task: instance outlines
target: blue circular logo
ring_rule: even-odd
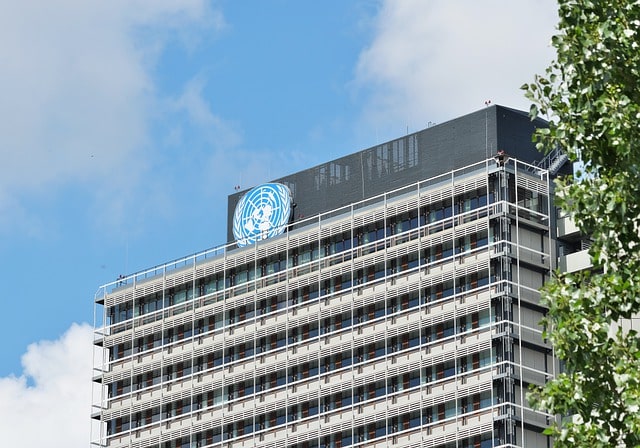
[[[236,205],[233,222],[233,232],[237,245],[241,247],[251,244],[261,240],[279,235],[283,233],[289,221],[291,212],[291,193],[287,186],[277,183],[267,183],[256,187],[245,194]]]

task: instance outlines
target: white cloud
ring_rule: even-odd
[[[412,130],[421,129],[430,121],[446,120],[484,107],[484,101],[488,99],[495,103],[518,108],[528,108],[528,104],[519,88],[523,83],[531,81],[535,73],[542,73],[554,56],[550,41],[555,29],[557,3],[552,1],[522,0],[517,2],[456,0],[436,1],[410,0],[396,1],[385,0],[375,20],[375,34],[370,46],[361,53],[356,72],[355,85],[370,92],[370,100],[364,115],[365,121],[377,127],[393,126],[394,133],[408,125]]]
[[[167,142],[180,148],[190,147],[191,157],[198,157],[198,162],[193,164],[203,171],[193,177],[201,182],[203,191],[215,191],[220,193],[222,204],[226,199],[226,195],[233,192],[235,186],[240,185],[243,189],[287,174],[298,167],[309,165],[300,162],[304,155],[296,151],[279,151],[272,148],[243,148],[242,130],[238,124],[225,119],[215,114],[212,107],[205,94],[206,81],[200,74],[188,82],[178,97],[170,101],[170,109],[176,112],[176,117],[188,117],[187,121],[174,120],[173,127],[167,131]],[[203,152],[198,153],[197,145],[190,146],[187,139],[194,134],[205,143]],[[228,189],[221,191],[221,187]]]
[[[27,194],[41,194],[57,187],[82,182],[106,186],[117,184],[121,191],[134,184],[145,164],[144,148],[149,142],[148,129],[158,101],[153,79],[154,65],[168,39],[178,39],[190,46],[203,26],[218,29],[224,26],[223,16],[212,10],[207,0],[122,0],[100,1],[70,0],[56,1],[40,0],[25,2],[3,2],[0,18],[0,117],[0,166],[0,211],[14,207]]]
[[[189,124],[195,127],[202,138],[217,148],[224,148],[226,149],[235,147],[241,143],[241,134],[232,123],[226,121],[214,114],[210,106],[203,95],[203,91],[206,86],[205,80],[201,75],[193,78],[185,85],[183,91],[179,97],[171,102],[171,108],[178,113],[184,113],[189,119]],[[179,129],[173,128],[171,133],[180,132]]]
[[[25,448],[73,448],[87,447],[90,439],[91,386],[93,338],[92,328],[87,324],[73,324],[57,341],[43,341],[30,345],[22,358],[23,374],[19,377],[12,376],[0,378],[0,432],[3,446],[19,446]]]

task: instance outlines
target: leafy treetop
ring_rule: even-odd
[[[559,274],[543,288],[543,300],[550,309],[544,321],[546,332],[565,368],[562,374],[529,397],[535,407],[565,417],[546,432],[555,435],[555,447],[640,447],[640,360],[639,339],[635,331],[623,331],[618,322],[639,314],[640,308],[640,0],[560,0],[558,32],[551,42],[558,54],[543,76],[536,76],[533,83],[522,86],[532,103],[530,113],[532,117],[543,115],[549,118],[550,128],[539,130],[536,137],[539,149],[562,148],[572,161],[585,161],[579,180],[563,179],[556,182],[556,203],[573,218],[580,230],[593,240],[590,250],[593,266],[590,272]]]

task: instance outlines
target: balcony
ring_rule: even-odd
[[[569,216],[565,216],[557,219],[557,237],[564,239],[578,239],[580,236],[580,231],[577,227],[573,219]]]
[[[571,273],[591,268],[592,265],[589,253],[587,249],[583,250],[559,257],[559,261],[558,266],[561,272]]]

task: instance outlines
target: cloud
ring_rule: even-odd
[[[19,377],[12,376],[0,378],[0,432],[3,446],[64,448],[87,447],[90,439],[90,424],[89,420],[92,398],[92,384],[91,386],[93,338],[92,328],[87,324],[74,324],[56,341],[42,341],[30,345],[22,358],[23,374]]]
[[[226,195],[232,193],[237,185],[246,188],[282,176],[301,166],[307,166],[305,155],[300,151],[258,147],[248,147],[243,140],[243,131],[237,123],[227,120],[216,114],[205,94],[206,88],[206,80],[201,74],[190,80],[179,95],[170,101],[168,109],[173,111],[172,127],[167,131],[167,143],[178,148],[189,147],[188,157],[198,159],[189,165],[201,171],[193,177],[201,182],[202,191],[219,192],[221,204],[226,201]],[[228,188],[221,191],[221,186]]]
[[[172,100],[170,108],[177,114],[186,116],[190,125],[197,129],[199,136],[215,147],[228,149],[238,146],[242,140],[240,131],[231,123],[214,114],[209,104],[206,100],[203,95],[206,85],[206,81],[202,75],[198,75],[190,80],[185,86],[179,97]],[[176,128],[171,131],[176,133]]]
[[[170,39],[177,39],[191,46],[203,28],[221,29],[225,20],[204,0],[157,0],[152,2],[139,0],[115,0],[104,2],[69,0],[54,2],[40,0],[27,2],[5,2],[0,17],[0,88],[0,164],[2,168],[0,179],[0,212],[12,209],[26,196],[45,194],[55,188],[80,183],[92,185],[97,189],[117,185],[121,192],[134,185],[146,166],[146,149],[150,143],[149,131],[158,99],[153,77],[154,69],[163,48]]]
[[[523,83],[531,81],[535,73],[542,73],[554,56],[550,41],[557,19],[556,2],[531,0],[512,2],[493,0],[479,2],[460,0],[435,1],[407,0],[401,2],[385,0],[374,22],[374,36],[370,45],[361,52],[356,70],[355,86],[370,97],[363,119],[378,127],[391,122],[397,131],[408,124],[414,130],[423,128],[428,122],[446,120],[484,107],[485,100],[513,107],[528,108],[528,104],[519,88]]]

